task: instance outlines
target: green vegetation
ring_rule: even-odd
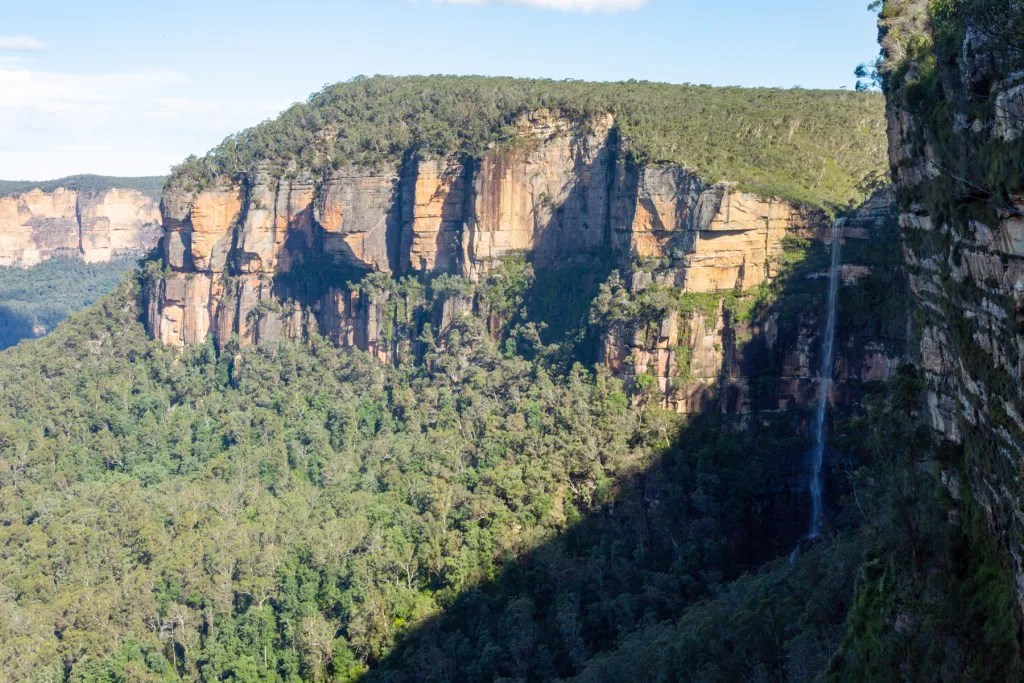
[[[59,188],[87,192],[100,192],[115,188],[134,189],[156,200],[160,199],[164,183],[168,179],[164,176],[140,177],[119,177],[92,175],[76,175],[47,181],[18,181],[0,180],[0,197],[26,192],[35,189],[40,189],[48,192]]]
[[[829,253],[817,242],[788,238],[774,268],[780,277],[754,291],[687,294],[659,282],[633,293],[618,271],[541,268],[518,253],[476,284],[452,274],[418,278],[344,272],[314,261],[274,281],[284,296],[256,308],[254,319],[289,311],[288,296],[314,302],[329,284],[343,281],[380,306],[383,345],[408,349],[388,364],[317,337],[299,343],[169,349],[149,339],[140,322],[145,274],[137,274],[45,338],[0,353],[0,678],[83,683],[198,681],[730,681],[1021,680],[1024,670],[1013,574],[983,502],[973,500],[969,481],[998,458],[982,432],[966,434],[964,449],[938,443],[923,425],[923,378],[907,364],[888,385],[843,384],[853,398],[831,413],[827,529],[822,540],[802,543],[796,563],[786,558],[806,527],[807,409],[779,409],[786,358],[822,306]],[[219,174],[250,173],[260,161],[277,162],[279,172],[398,161],[410,153],[480,156],[490,144],[507,144],[516,115],[544,105],[579,119],[611,110],[638,161],[681,163],[752,189],[836,209],[862,197],[879,170],[880,98],[862,94],[443,77],[375,78],[335,85],[175,171],[175,182],[203,185]],[[601,332],[662,336],[666,315],[715,317],[721,309],[743,376],[749,415],[718,410],[687,418],[662,410],[589,361]],[[907,313],[895,221],[878,244],[848,240],[845,262],[876,271],[841,291],[839,343],[855,358],[862,337],[902,344]],[[887,8],[892,43],[919,56],[930,50]],[[72,296],[56,285],[49,300],[42,285],[18,283],[24,307]],[[916,96],[935,97],[938,79],[925,67],[914,72]],[[679,380],[690,379],[693,349],[677,348]],[[655,372],[640,373],[635,385],[653,396],[659,389]],[[993,416],[1009,429],[1014,419],[1006,407]],[[474,300],[482,316],[456,314]],[[980,377],[980,357],[964,361]],[[443,330],[423,324],[444,317]]]
[[[1021,544],[1020,524],[1014,522],[1021,483],[1016,461],[1024,435],[1001,405],[1019,405],[1019,378],[979,346],[974,312],[991,306],[1006,312],[1008,323],[993,325],[989,345],[1009,355],[1008,368],[1018,364],[1019,309],[997,279],[965,274],[964,252],[976,248],[978,225],[997,226],[1002,217],[1014,212],[1011,199],[1024,187],[1023,142],[993,135],[1000,115],[1019,127],[1012,111],[999,111],[998,97],[1024,65],[1024,6],[1015,0],[886,0],[881,15],[882,58],[879,65],[883,88],[907,125],[900,149],[910,152],[898,160],[902,183],[897,189],[900,205],[931,222],[932,230],[908,230],[902,236],[912,264],[934,264],[935,272],[911,264],[909,272],[935,285],[922,291],[911,319],[918,331],[928,328],[942,330],[944,363],[963,367],[973,392],[955,412],[980,415],[980,420],[964,420],[961,446],[926,444],[930,434],[910,434],[899,423],[913,420],[897,397],[895,410],[877,417],[875,425],[891,462],[889,524],[861,572],[849,633],[833,665],[833,680],[879,680],[897,668],[906,680],[971,681],[1021,680],[1024,674],[1021,649],[1024,637],[1012,558]],[[854,316],[894,316],[883,281],[866,282],[850,308]],[[961,390],[963,379],[938,375],[928,376],[939,402]],[[1000,255],[1004,268],[1016,259],[1011,249]]]
[[[671,619],[722,581],[782,551],[789,542],[777,519],[750,520],[774,481],[789,477],[795,461],[777,456],[803,449],[790,421],[745,430],[739,418],[713,417],[684,426],[674,414],[630,408],[620,382],[579,368],[553,375],[544,362],[501,353],[474,317],[463,318],[428,347],[423,364],[389,367],[326,343],[215,351],[208,344],[181,353],[148,340],[138,320],[139,285],[133,280],[47,337],[0,354],[0,590],[8,598],[0,611],[0,667],[14,680],[48,674],[59,680],[347,680],[368,666],[399,667],[410,676],[430,665],[416,652],[424,628],[449,614],[443,656],[465,681],[520,674],[536,680],[580,671],[587,660],[650,620]],[[530,642],[506,640],[509,633],[533,633]]]
[[[424,333],[422,363],[406,359],[391,367],[318,338],[301,345],[170,350],[148,339],[139,322],[140,275],[39,341],[0,353],[0,596],[0,670],[13,680],[110,681],[254,681],[705,680],[879,680],[915,661],[914,672],[942,670],[942,680],[994,680],[1019,672],[1015,654],[997,662],[983,655],[993,647],[1012,654],[1017,624],[1001,556],[974,542],[984,536],[947,524],[952,505],[934,478],[931,458],[951,468],[958,456],[936,450],[920,426],[920,377],[907,368],[890,387],[869,386],[863,412],[838,411],[831,433],[839,455],[830,463],[831,526],[824,541],[806,546],[795,565],[784,558],[803,529],[801,455],[807,448],[803,410],[682,418],[647,404],[632,407],[623,384],[606,373],[561,363],[562,351],[539,341],[527,345],[536,275],[527,260],[514,254],[477,286],[477,294],[514,344],[495,342],[476,316],[460,317],[444,331]],[[613,272],[592,303],[591,323],[651,325],[673,307],[685,316],[723,306],[737,324],[757,324],[767,314],[799,315],[786,301],[791,295],[820,306],[823,281],[807,279],[829,256],[819,245],[791,241],[784,278],[756,292],[691,296],[653,285],[634,297]],[[402,321],[433,305],[438,294],[468,296],[474,287],[458,276],[396,281],[377,273],[357,285],[368,296],[387,297],[389,320]],[[778,360],[761,364],[763,380],[780,366]]]
[[[906,365],[889,387],[875,387],[866,398],[866,412],[837,420],[835,439],[844,453],[864,459],[859,468],[849,470],[843,506],[827,539],[805,550],[796,565],[783,560],[766,564],[759,571],[722,586],[713,598],[692,605],[676,620],[648,626],[624,639],[616,650],[593,658],[576,681],[636,680],[641,681],[829,680],[850,681],[928,680],[945,681],[1019,681],[1024,671],[1019,645],[1020,619],[1015,607],[1013,580],[1005,556],[995,549],[987,530],[979,527],[981,511],[968,500],[962,525],[950,525],[950,515],[960,508],[928,464],[962,467],[962,454],[940,448],[920,420],[921,377]]]
[[[1024,49],[1021,42],[1024,34],[1024,9],[1014,0],[889,0],[881,24],[884,85],[890,98],[922,124],[912,132],[914,150],[928,150],[937,173],[915,188],[915,202],[925,205],[936,223],[950,222],[962,230],[971,219],[994,224],[1024,183],[1024,139],[1004,140],[998,136],[965,134],[956,120],[978,121],[977,128],[991,129],[996,118],[997,103],[990,93],[998,74],[1012,74],[1024,66]],[[968,23],[976,29],[977,39],[983,41],[992,64],[973,72],[960,63]]]
[[[1021,29],[1024,24],[1024,7],[1016,0],[930,0],[930,11],[942,31],[970,25],[985,42],[986,51],[991,57],[1008,62],[1020,61],[1024,56],[1024,33]]]
[[[864,553],[864,539],[854,535],[842,535],[810,548],[795,565],[783,558],[770,563],[760,571],[722,586],[714,597],[693,605],[679,620],[649,626],[625,639],[616,651],[595,657],[580,675],[570,680],[580,683],[600,683],[606,681],[666,682],[671,681],[820,681],[843,633],[854,578]]]
[[[449,274],[420,280],[371,273],[353,287],[385,304],[384,341],[411,340],[407,324],[451,298],[478,296],[486,318],[456,316],[444,330],[423,329],[418,351],[389,366],[321,339],[282,346],[168,349],[148,339],[140,323],[141,274],[46,338],[0,354],[0,591],[0,669],[13,680],[42,676],[65,681],[280,680],[616,680],[628,669],[639,680],[711,680],[812,678],[825,672],[844,639],[860,559],[877,538],[864,519],[884,503],[875,470],[851,468],[851,481],[834,474],[835,528],[795,566],[782,560],[804,529],[802,454],[807,448],[804,411],[769,410],[750,416],[713,413],[688,419],[658,409],[656,400],[631,403],[623,382],[575,363],[582,339],[608,325],[656,326],[672,308],[685,316],[724,307],[733,325],[753,327],[797,293],[820,306],[823,281],[806,278],[828,255],[816,245],[790,241],[783,279],[754,292],[690,295],[656,284],[633,296],[615,271],[599,289],[586,314],[577,301],[555,302],[560,290],[536,286],[541,277],[523,255],[510,255],[478,285]],[[876,468],[876,456],[865,447],[872,422],[844,415],[836,430],[845,457]],[[545,315],[563,316],[563,337],[546,339]],[[760,369],[765,382],[782,364],[775,360]]]
[[[124,274],[136,266],[137,259],[129,257],[96,264],[88,264],[79,259],[69,258],[52,259],[27,269],[12,267],[0,267],[0,350],[14,345],[23,339],[32,338],[51,331],[72,313],[86,307],[113,290]]]
[[[964,449],[935,442],[934,434],[921,424],[919,408],[922,377],[905,369],[886,395],[874,399],[868,436],[880,462],[875,474],[882,496],[873,521],[873,543],[858,576],[856,597],[844,642],[831,666],[832,681],[881,681],[898,669],[908,680],[965,681],[999,681],[1022,680],[1024,664],[1020,649],[1021,621],[1015,598],[1016,592],[1008,558],[982,520],[986,514],[969,495],[972,457],[965,457]],[[967,450],[986,444],[980,433],[966,437]]]
[[[843,245],[842,258],[844,265],[862,268],[854,282],[840,289],[840,311],[837,331],[840,337],[852,339],[857,353],[863,352],[865,343],[883,344],[890,355],[901,357],[906,351],[909,287],[903,265],[900,228],[895,212],[867,240],[849,239]]]
[[[299,166],[320,172],[347,163],[370,165],[399,162],[409,153],[479,157],[492,145],[511,141],[516,117],[533,110],[548,107],[580,120],[610,112],[615,116],[628,150],[636,160],[647,163],[671,163],[694,169],[711,181],[728,180],[766,196],[777,196],[831,209],[844,208],[863,199],[862,179],[885,174],[883,98],[878,94],[831,91],[726,88],[641,82],[603,83],[450,76],[400,77],[377,76],[331,85],[272,120],[232,136],[203,158],[191,157],[173,171],[174,182],[204,186],[218,176],[251,173],[260,162],[269,161],[288,173]]]

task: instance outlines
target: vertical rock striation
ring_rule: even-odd
[[[464,311],[479,313],[493,334],[502,326],[500,316],[470,292],[451,291],[429,312],[417,311],[416,293],[396,294],[373,277],[458,275],[471,291],[510,255],[524,254],[538,273],[554,274],[542,286],[566,288],[565,299],[585,286],[569,271],[599,278],[617,269],[634,295],[655,284],[695,295],[724,294],[717,310],[670,315],[649,329],[606,329],[599,356],[613,372],[631,379],[652,373],[665,406],[681,411],[701,411],[724,387],[730,391],[730,410],[746,410],[751,401],[747,365],[736,340],[750,333],[723,304],[727,295],[755,290],[779,276],[786,237],[807,241],[828,234],[825,213],[776,199],[754,196],[725,183],[708,183],[684,167],[636,164],[610,115],[574,119],[543,109],[517,119],[514,140],[475,158],[422,158],[410,152],[403,162],[369,169],[349,166],[331,170],[323,178],[267,165],[240,181],[222,179],[202,190],[170,186],[164,199],[163,271],[150,285],[148,324],[153,335],[168,345],[185,346],[212,337],[220,346],[235,338],[242,345],[318,334],[392,362],[412,351],[425,323],[443,333]],[[809,368],[817,320],[810,311],[805,337],[792,336],[783,346],[806,349],[790,361],[792,380],[777,402],[806,401],[814,386]],[[895,363],[879,362],[874,374],[883,379]],[[858,374],[859,359],[845,364]]]
[[[135,190],[115,188],[94,192],[58,188],[52,191],[34,190],[0,198],[0,265],[29,267],[56,256],[78,256],[89,262],[105,262],[122,255],[148,252],[161,237],[161,215],[156,201]]]
[[[1012,556],[1019,604],[1024,610],[1024,410],[1024,186],[1019,172],[1023,156],[1021,94],[1024,90],[1024,68],[1019,50],[1002,50],[990,27],[972,26],[969,13],[952,21],[932,21],[932,9],[922,0],[889,0],[881,27],[888,106],[890,159],[898,190],[907,268],[916,304],[915,325],[916,354],[927,379],[927,419],[953,452],[962,452],[963,462],[948,462],[942,478],[957,501],[965,484],[991,530]],[[906,50],[910,42],[927,49]]]
[[[786,233],[811,230],[820,217],[787,203],[744,194],[725,184],[709,185],[683,168],[635,166],[623,152],[611,115],[579,121],[542,109],[518,119],[514,143],[490,151],[479,159],[410,159],[398,165],[371,169],[348,167],[332,171],[319,183],[307,176],[272,172],[269,166],[239,184],[225,181],[201,191],[170,187],[163,203],[163,260],[168,272],[154,285],[148,322],[154,335],[169,345],[199,343],[210,333],[221,345],[235,334],[244,344],[261,340],[259,320],[277,318],[265,327],[271,338],[297,338],[314,331],[364,349],[373,343],[372,306],[345,286],[374,271],[392,275],[454,273],[476,283],[511,253],[526,253],[538,268],[605,263],[627,271],[636,259],[662,259],[671,264],[674,283],[692,292],[755,287],[773,276],[772,262]]]

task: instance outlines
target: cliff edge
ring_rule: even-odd
[[[158,201],[136,189],[115,187],[93,190],[57,187],[52,189],[35,188],[0,197],[0,266],[30,267],[56,256],[77,256],[90,263],[105,262],[123,255],[145,253],[154,247],[162,234]]]

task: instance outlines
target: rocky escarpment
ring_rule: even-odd
[[[602,260],[626,269],[634,259],[668,259],[673,263],[676,283],[690,291],[754,287],[772,276],[770,258],[781,251],[781,239],[791,231],[813,232],[821,218],[784,202],[756,198],[724,185],[709,185],[680,168],[634,167],[621,153],[612,119],[573,122],[546,111],[521,119],[517,144],[491,151],[481,159],[416,160],[385,169],[341,168],[320,182],[300,174],[282,177],[268,168],[238,184],[225,181],[201,192],[171,187],[164,199],[164,260],[169,272],[163,278],[150,323],[155,334],[169,344],[193,344],[212,332],[221,343],[234,333],[243,341],[257,341],[246,322],[259,303],[274,297],[274,280],[302,269],[305,274],[329,270],[337,276],[304,309],[324,333],[322,313],[337,288],[371,271],[391,274],[456,273],[477,282],[510,253],[528,253],[539,268]],[[224,296],[230,281],[236,293]],[[284,336],[299,336],[301,330],[290,330]]]
[[[892,165],[898,188],[907,266],[916,304],[914,317],[917,355],[927,378],[927,420],[959,457],[942,462],[951,500],[969,500],[1012,558],[1018,601],[1024,609],[1024,468],[1024,418],[1024,185],[1019,164],[1024,155],[1020,137],[1024,124],[1020,104],[1024,83],[1020,48],[1010,48],[1011,35],[1019,36],[1020,10],[1009,4],[1007,12],[989,13],[984,4],[953,3],[954,13],[918,0],[889,1],[881,23]]]
[[[162,233],[157,201],[134,189],[116,188],[94,191],[57,188],[49,191],[36,189],[0,198],[0,265],[29,267],[56,256],[77,256],[88,262],[104,262],[122,255],[147,252],[156,244]]]
[[[751,291],[735,290],[712,279],[675,289],[676,271],[670,267],[634,273],[620,295],[640,304],[652,289],[678,293],[674,302],[647,319],[628,314],[605,326],[602,358],[616,374],[658,387],[656,393],[663,405],[685,412],[700,412],[716,405],[728,412],[748,412],[793,408],[813,403],[817,392],[822,306],[827,277],[831,230],[823,234],[807,226],[794,230],[790,218],[765,218],[770,242],[777,249],[764,255],[765,271],[758,271],[759,288]],[[890,380],[905,352],[905,280],[899,263],[900,249],[891,191],[883,190],[857,210],[839,219],[836,233],[843,242],[836,371],[832,400],[855,404],[865,383]],[[713,251],[706,243],[685,259],[726,264],[743,250]],[[719,271],[714,268],[698,271],[706,278]],[[736,233],[732,239],[749,239],[749,233]],[[771,237],[773,230],[780,230],[782,237]]]
[[[467,312],[484,319],[489,332],[501,338],[511,315],[485,294],[489,278],[510,258],[525,257],[543,279],[541,298],[590,300],[612,272],[629,299],[640,300],[649,289],[671,291],[680,305],[646,313],[639,325],[636,312],[590,322],[600,341],[594,358],[635,386],[649,378],[657,401],[678,412],[700,412],[724,395],[726,411],[739,412],[806,404],[814,399],[819,307],[827,260],[804,267],[788,287],[814,304],[767,309],[765,300],[781,274],[788,274],[813,245],[824,256],[831,220],[822,212],[784,201],[747,194],[726,183],[708,183],[680,166],[634,164],[611,116],[576,120],[541,111],[519,118],[512,144],[495,146],[481,158],[410,159],[386,168],[341,167],[322,178],[265,164],[251,177],[216,180],[204,189],[170,185],[164,199],[163,269],[151,283],[147,317],[151,333],[168,345],[185,346],[212,337],[219,346],[234,340],[246,344],[323,335],[342,345],[368,350],[387,362],[421,354],[424,325],[441,334]],[[840,372],[853,384],[888,379],[902,354],[902,330],[893,345],[880,335],[865,335],[863,325],[848,333]],[[880,193],[847,220],[842,239],[867,244],[866,254],[897,255],[890,194]],[[393,287],[398,278],[435,280],[438,275],[455,275],[461,284],[425,297],[422,287]],[[843,271],[851,290],[881,262],[852,257]],[[751,393],[751,380],[757,373],[772,374],[774,387]],[[540,323],[561,326],[569,314],[563,308]]]

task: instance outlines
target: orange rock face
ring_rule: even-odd
[[[296,178],[276,179],[265,172],[260,172],[249,191],[244,221],[239,228],[236,254],[240,271],[248,273],[272,273],[276,271],[288,271],[296,261],[296,252],[304,252],[311,248],[314,189],[313,179],[307,175]]]
[[[190,228],[190,251],[192,262],[196,270],[217,273],[223,272],[231,246],[232,230],[239,218],[243,203],[243,194],[240,186],[228,186],[200,192],[193,198],[191,207],[187,221]]]
[[[408,228],[403,233],[402,270],[424,272],[455,270],[461,249],[460,240],[467,196],[467,172],[458,159],[419,161],[414,171],[403,178],[403,197],[409,197],[404,203],[403,224]]]
[[[184,339],[205,339],[210,330],[211,320],[210,314],[212,277],[206,274],[192,274],[186,275],[175,273],[167,276],[160,283],[159,298],[153,299],[151,303],[160,302],[159,308],[150,308],[150,323],[155,337],[166,345],[181,345]]]
[[[29,267],[56,256],[77,256],[89,262],[104,262],[116,257],[132,253],[145,253],[156,244],[161,234],[159,209],[155,201],[135,190],[116,188],[94,193],[59,188],[50,192],[35,190],[7,197],[0,197],[0,265]]]
[[[612,230],[617,249],[641,260],[666,260],[675,264],[679,272],[677,284],[688,292],[708,292],[755,288],[776,275],[773,264],[782,250],[782,239],[788,235],[809,237],[823,224],[824,218],[783,201],[762,198],[740,192],[728,184],[707,185],[698,177],[682,169],[670,167],[640,168],[635,179],[628,178],[628,170],[616,183],[620,197],[613,211]]]
[[[491,149],[480,158],[412,158],[404,163],[370,169],[349,166],[335,169],[320,179],[262,168],[243,185],[224,182],[199,194],[170,189],[163,201],[164,261],[172,271],[210,275],[209,286],[181,293],[175,284],[155,304],[149,320],[155,335],[175,346],[196,343],[211,333],[221,344],[234,334],[243,343],[270,338],[300,337],[315,330],[340,344],[369,349],[377,345],[384,305],[376,299],[339,297],[346,284],[374,271],[397,276],[416,273],[456,273],[473,283],[483,279],[507,254],[526,253],[536,269],[614,267],[627,274],[636,260],[656,259],[673,274],[673,285],[696,292],[753,288],[774,276],[771,265],[786,234],[809,232],[812,219],[791,205],[740,193],[725,184],[710,185],[683,168],[635,166],[624,153],[611,115],[572,121],[546,109],[519,118],[515,143]]]
[[[556,263],[582,255],[592,255],[608,247],[609,198],[608,186],[615,169],[615,160],[611,143],[613,124],[611,116],[574,124],[544,109],[520,120],[518,126],[519,144],[509,149],[496,150],[483,157],[475,174],[472,208],[467,217],[463,234],[463,274],[473,280],[494,267],[502,256],[515,251],[531,252],[540,265]]]
[[[753,289],[776,276],[773,263],[782,252],[782,239],[788,235],[811,236],[815,230],[813,220],[791,204],[775,200],[766,200],[725,187],[718,210],[707,226],[697,231],[692,251],[685,258],[685,290],[693,292],[709,292],[738,288],[742,290]]]
[[[801,311],[785,339],[780,339],[778,313],[770,313],[758,321],[733,319],[724,305],[727,293],[748,290],[778,275],[777,264],[785,235],[806,237],[830,235],[825,218],[780,202],[743,195],[728,186],[705,187],[678,169],[648,169],[638,185],[639,198],[632,230],[622,229],[616,239],[641,257],[668,258],[672,265],[634,273],[629,284],[634,293],[656,284],[675,286],[686,292],[718,294],[711,307],[698,307],[682,317],[674,311],[627,336],[621,329],[607,330],[601,359],[612,372],[632,382],[646,374],[658,389],[650,399],[660,401],[663,407],[685,413],[701,412],[713,406],[734,414],[752,410],[751,369],[745,363],[739,340],[759,337],[779,364],[778,385],[771,394],[773,402],[759,407],[784,409],[813,402],[818,385],[815,376],[821,326],[816,308]],[[885,381],[894,375],[901,358],[883,343],[868,341],[861,350],[856,344],[837,350],[837,377],[840,394],[850,382]],[[844,241],[879,239],[879,232],[893,221],[891,194],[880,193],[837,225]],[[873,276],[872,269],[857,265],[842,265],[843,286],[855,286],[860,278]],[[670,258],[673,251],[682,252],[677,258]]]
[[[397,243],[401,209],[398,203],[399,169],[364,170],[351,167],[333,172],[327,180],[316,201],[315,218],[323,232],[323,251],[341,262],[363,269],[390,272],[397,270]]]

